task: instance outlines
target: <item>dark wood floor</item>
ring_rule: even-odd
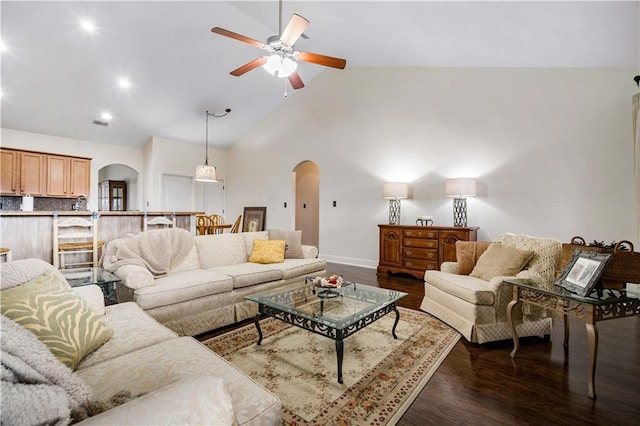
[[[587,344],[584,323],[572,320],[568,355],[563,348],[562,320],[554,321],[553,333],[550,341],[535,337],[522,339],[516,360],[511,360],[512,341],[506,341],[479,346],[470,344],[462,337],[398,424],[402,426],[431,424],[446,425],[510,424],[527,425],[640,425],[640,317],[632,317],[598,323],[599,347],[595,381],[597,400],[593,401],[587,397]],[[412,278],[392,276],[377,276],[375,270],[329,263],[327,270],[330,274],[337,273],[351,281],[409,292],[408,296],[401,300],[399,306],[418,310],[424,294],[423,281]]]
[[[451,425],[640,425],[640,317],[631,317],[598,323],[599,345],[595,385],[598,399],[594,401],[587,397],[587,344],[584,323],[572,320],[568,355],[564,353],[562,321],[555,321],[550,342],[536,337],[520,339],[520,347],[516,361],[511,359],[512,341],[496,342],[484,345],[471,345],[462,337],[397,425],[404,426]],[[376,270],[337,264],[327,264],[328,274],[341,274],[350,281],[407,292],[408,296],[400,300],[398,306],[418,310],[424,295],[423,281],[413,278],[396,276],[376,275]],[[199,336],[202,340],[240,326],[236,325]]]

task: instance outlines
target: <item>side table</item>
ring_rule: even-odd
[[[640,296],[627,294],[624,290],[603,289],[594,297],[582,297],[559,286],[551,285],[546,288],[542,288],[529,280],[521,279],[508,279],[503,282],[513,285],[513,299],[507,306],[507,317],[511,326],[514,348],[510,355],[513,359],[519,347],[519,342],[513,318],[513,309],[519,303],[524,302],[563,314],[564,324],[564,347],[568,349],[569,337],[568,315],[585,321],[588,341],[588,353],[587,374],[588,394],[591,399],[596,399],[595,386],[595,372],[598,344],[598,333],[596,323],[600,321],[633,316],[640,316]]]
[[[60,271],[71,287],[81,286],[94,284],[100,287],[104,295],[106,304],[117,304],[116,293],[116,284],[121,281],[118,277],[100,267],[89,267],[85,268],[61,269]]]

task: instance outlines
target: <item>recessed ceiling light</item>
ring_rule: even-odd
[[[87,32],[89,33],[93,33],[96,31],[96,27],[94,22],[90,20],[84,19],[86,20],[82,20],[80,24],[82,29]]]
[[[120,78],[118,81],[118,85],[120,88],[127,89],[131,87],[131,83],[129,79],[125,78]]]
[[[106,121],[110,121],[113,117],[111,113],[109,112],[102,112],[100,118]]]

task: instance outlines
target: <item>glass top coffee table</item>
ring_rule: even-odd
[[[285,322],[335,340],[337,359],[338,382],[343,384],[342,368],[344,345],[342,340],[381,318],[390,312],[395,312],[395,321],[391,331],[393,337],[397,339],[395,331],[400,317],[396,302],[407,295],[406,293],[347,282],[340,288],[316,287],[308,277],[304,284],[284,287],[250,295],[246,299],[258,303],[258,313],[255,319],[255,323],[259,336],[257,344],[261,345],[263,335],[258,321],[265,316],[276,318]]]
[[[117,304],[116,293],[116,286],[121,280],[116,276],[100,267],[89,267],[85,268],[81,268],[63,269],[59,272],[64,276],[71,287],[84,286],[94,284],[99,286],[104,294],[105,300],[109,304]]]

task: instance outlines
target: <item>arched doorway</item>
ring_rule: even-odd
[[[98,170],[98,177],[99,185],[98,190],[99,198],[102,196],[100,187],[100,183],[111,180],[114,181],[124,181],[126,185],[126,202],[127,210],[140,210],[140,188],[138,180],[139,174],[136,170],[126,165],[120,164],[109,164]],[[99,210],[108,210],[108,208],[99,208]]]
[[[319,247],[319,177],[320,171],[319,167],[316,163],[307,160],[300,163],[293,169],[294,192],[295,202],[295,230],[302,230],[302,244]]]

